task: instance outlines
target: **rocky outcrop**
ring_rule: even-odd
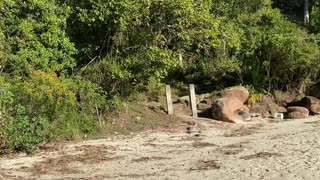
[[[302,98],[300,102],[301,106],[302,106],[306,108],[312,113],[316,114],[320,114],[320,100],[318,98],[311,96],[307,96],[303,98]]]
[[[301,119],[308,118],[309,114],[309,110],[307,108],[296,106],[292,106],[294,107],[289,107],[287,108],[288,114],[288,118],[291,119]]]
[[[255,114],[260,114],[263,118],[267,118],[272,116],[275,113],[284,113],[287,111],[286,108],[278,106],[274,101],[273,97],[266,95],[258,102],[252,105],[250,109],[250,113]]]

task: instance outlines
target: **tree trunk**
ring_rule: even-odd
[[[304,0],[304,24],[306,27],[309,23],[309,4],[308,0]]]

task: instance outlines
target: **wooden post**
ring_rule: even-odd
[[[180,67],[183,67],[183,63],[182,54],[179,54],[179,63]]]
[[[197,118],[198,116],[197,107],[195,93],[195,89],[194,84],[190,84],[189,86],[190,94],[190,100],[192,113],[194,118]]]
[[[167,112],[169,115],[173,115],[173,108],[171,94],[171,90],[170,85],[166,85],[166,96],[167,108]]]

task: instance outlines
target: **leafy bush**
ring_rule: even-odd
[[[317,43],[317,39],[313,36],[308,34],[286,19],[281,15],[279,10],[269,9],[263,9],[252,15],[244,15],[240,17],[240,21],[242,28],[246,29],[246,32],[242,38],[243,38],[242,48],[239,54],[242,61],[241,73],[246,82],[253,85],[255,89],[266,89],[270,92],[271,89],[287,89],[291,86],[301,86],[305,80],[314,75],[312,78],[314,79],[317,73],[320,52]]]
[[[10,114],[12,115],[3,117],[6,119],[5,124],[1,129],[0,132],[3,144],[0,147],[4,148],[3,147],[11,149],[19,150],[23,150],[31,153],[35,146],[36,145],[44,141],[48,140],[52,138],[52,132],[50,124],[47,119],[40,117],[35,117],[31,118],[25,108],[21,106],[16,106],[14,114]]]
[[[6,42],[11,46],[10,51],[7,52],[8,60],[5,64],[5,71],[9,73],[20,74],[29,74],[35,70],[43,69],[56,71],[62,73],[66,73],[75,66],[75,61],[72,56],[77,52],[74,46],[70,41],[65,31],[67,25],[66,22],[68,15],[70,12],[70,8],[62,4],[58,4],[56,0],[33,0],[23,1],[1,0],[0,5],[1,9],[0,14],[1,18],[0,23],[0,30],[1,28],[0,38],[3,33]]]
[[[0,103],[4,111],[4,123],[0,133],[0,138],[3,143],[2,148],[7,148],[21,150],[31,150],[34,146],[43,141],[59,137],[71,137],[76,136],[82,133],[88,133],[93,131],[101,120],[101,114],[104,113],[106,103],[102,91],[94,84],[77,78],[71,79],[59,78],[54,72],[34,71],[29,79],[24,80],[21,76],[10,80],[1,79],[1,84],[0,91],[5,92],[5,96],[1,96]]]
[[[260,90],[262,89],[258,90],[254,89],[253,86],[247,86],[246,88],[248,89],[250,97],[249,95],[249,97],[248,101],[249,105],[253,105],[261,101],[263,98],[267,93],[265,90]]]
[[[135,91],[139,90],[139,87],[147,85],[149,82],[150,78],[155,80],[159,82],[167,76],[169,72],[177,66],[178,61],[174,53],[167,49],[162,49],[154,47],[151,47],[144,49],[144,52],[140,52],[134,55],[124,58],[119,57],[107,58],[95,63],[83,70],[82,74],[84,77],[92,82],[97,84],[105,90],[110,98],[118,94],[121,97],[126,97],[130,95]]]

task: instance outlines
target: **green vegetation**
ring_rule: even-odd
[[[55,138],[66,138],[94,132],[106,123],[110,127],[107,116],[125,101],[132,101],[139,93],[143,93],[151,100],[158,100],[163,83],[171,84],[177,89],[183,91],[186,83],[196,83],[199,92],[210,92],[234,85],[248,85],[257,96],[252,99],[256,101],[264,93],[278,91],[304,91],[319,80],[320,56],[319,42],[320,24],[320,0],[310,1],[310,24],[303,26],[304,1],[252,0],[115,0],[28,0],[22,1],[0,0],[0,109],[1,113],[0,126],[0,149],[6,149],[31,151],[38,143]],[[182,55],[182,64],[178,59]]]

